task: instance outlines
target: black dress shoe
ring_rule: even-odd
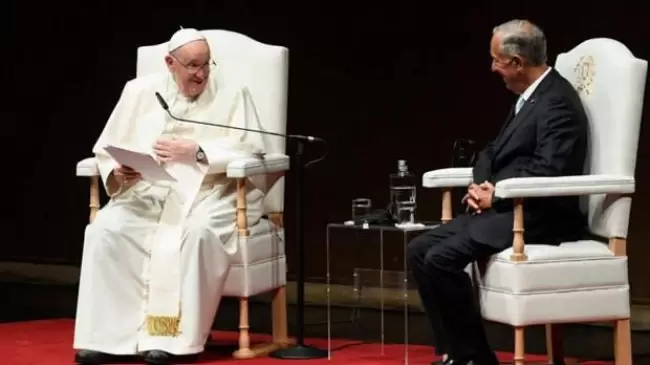
[[[123,357],[90,350],[79,350],[75,355],[75,363],[79,365],[101,365],[106,364],[117,363],[124,358]]]
[[[147,365],[175,365],[179,363],[190,363],[198,361],[198,354],[192,355],[185,355],[179,356],[173,355],[167,352],[159,350],[153,350],[145,352],[144,357],[145,361]]]
[[[472,364],[467,364],[466,362],[452,359],[450,358],[449,357],[446,361],[442,362],[442,365],[474,365]]]

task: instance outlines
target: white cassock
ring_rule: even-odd
[[[236,208],[236,181],[225,176],[226,163],[237,158],[248,157],[264,151],[261,135],[222,128],[177,122],[170,118],[156,101],[155,92],[159,92],[166,99],[175,115],[186,118],[261,130],[245,88],[232,90],[218,87],[211,77],[206,89],[195,102],[188,101],[179,92],[170,74],[159,74],[134,79],[126,84],[120,99],[93,150],[97,158],[104,185],[112,200],[98,212],[95,219],[86,229],[83,253],[73,348],[98,351],[118,355],[127,355],[155,349],[178,355],[199,353],[203,350],[218,306],[229,267],[229,258],[237,251]],[[161,138],[186,138],[199,142],[210,163],[208,167],[195,164],[170,164],[167,169],[180,180],[172,184],[141,182],[124,186],[108,175],[117,165],[102,149],[108,144],[151,153],[154,140]],[[261,219],[264,194],[249,182],[247,196],[248,223],[252,226]]]

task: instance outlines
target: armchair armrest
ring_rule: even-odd
[[[576,176],[546,177],[530,177],[506,179],[497,183],[495,187],[495,196],[501,198],[517,198],[540,197],[567,196],[598,194],[627,194],[635,192],[635,177],[614,175],[578,175]]]
[[[227,176],[234,178],[241,178],[256,175],[284,171],[289,170],[289,157],[283,154],[271,154],[260,158],[246,158],[234,161],[229,164],[227,168]],[[100,207],[99,198],[99,168],[95,157],[91,157],[82,160],[77,163],[76,170],[76,176],[87,177],[91,177],[90,198],[90,222],[92,222]],[[243,218],[242,222],[245,222],[245,218]],[[245,212],[244,208],[241,212]]]
[[[100,175],[96,160],[93,156],[82,160],[77,163],[76,170],[76,176],[91,177]]]
[[[466,187],[471,184],[473,177],[473,169],[470,167],[465,167],[463,168],[448,168],[435,170],[424,173],[422,183],[424,188],[441,188],[462,187]]]
[[[240,178],[289,170],[290,164],[290,159],[288,155],[277,153],[269,154],[260,157],[253,157],[235,160],[227,165],[227,176],[233,178]]]
[[[227,177],[238,178],[289,170],[289,156],[282,154],[271,154],[260,158],[251,157],[237,160],[230,163],[227,168]],[[95,157],[91,157],[82,160],[77,163],[76,170],[76,176],[90,177],[95,176],[99,176],[99,171]]]

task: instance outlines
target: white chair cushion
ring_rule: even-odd
[[[231,267],[224,288],[224,296],[248,297],[272,290],[286,284],[286,263],[284,241],[284,232],[281,228],[279,231],[271,221],[264,219],[254,226],[249,228],[249,236],[240,238],[238,251],[231,259]]]
[[[587,288],[601,288],[627,284],[627,257],[615,257],[605,244],[595,241],[586,240],[574,242],[568,242],[558,246],[529,244],[524,248],[529,260],[522,262],[513,262],[508,259],[512,253],[512,247],[494,256],[488,266],[486,274],[481,281],[481,285],[489,289],[519,294],[581,290]]]
[[[238,251],[232,257],[230,262],[234,265],[250,265],[254,264],[281,256],[284,256],[284,232],[281,228],[279,231],[274,224],[269,219],[261,219],[259,223],[249,228],[249,236],[240,238]]]
[[[486,319],[517,326],[571,321],[576,322],[606,320],[624,317],[629,314],[629,289],[627,271],[627,257],[614,256],[605,243],[590,240],[572,241],[559,246],[526,244],[525,249],[528,260],[521,262],[510,261],[511,248],[493,256],[489,263],[483,276],[478,279],[481,295],[481,306]]]

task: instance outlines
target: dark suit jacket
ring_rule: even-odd
[[[473,179],[475,183],[489,181],[494,184],[505,179],[519,177],[547,177],[583,174],[587,148],[588,120],[579,96],[573,86],[556,71],[552,70],[540,83],[516,116],[513,107],[505,124],[496,139],[489,144],[479,155],[473,171]],[[580,211],[578,197],[554,197],[524,199],[525,235],[527,241],[550,243],[577,238],[587,221]],[[495,199],[492,208],[496,213],[512,213],[512,201]],[[503,232],[498,232],[498,236],[502,236]]]

